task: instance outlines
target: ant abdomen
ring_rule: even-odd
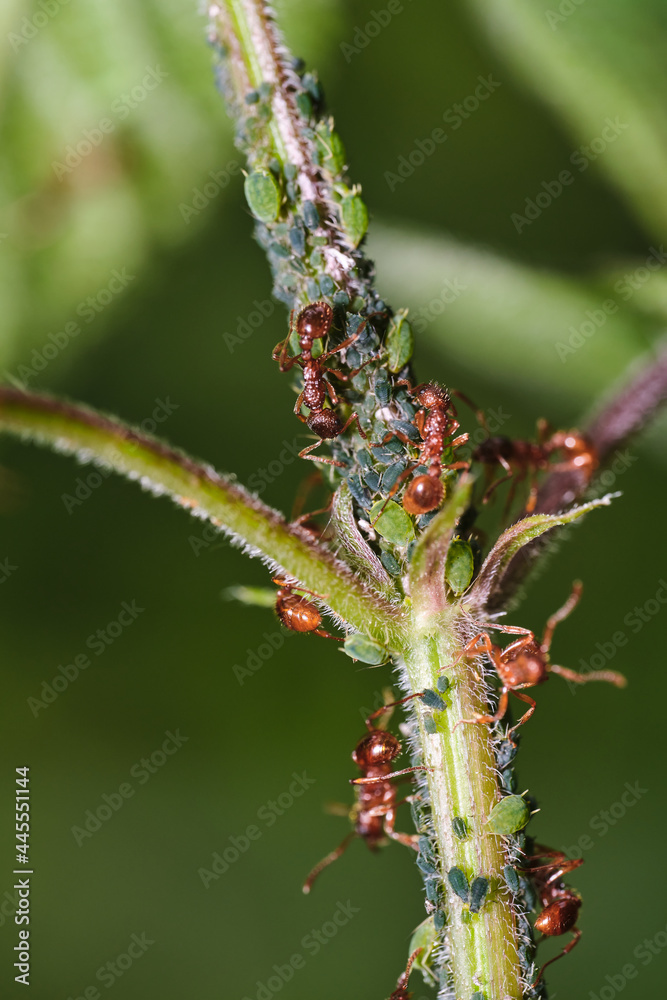
[[[401,753],[401,742],[392,734],[383,730],[375,730],[362,739],[352,753],[352,759],[361,768],[367,768],[388,763]]]

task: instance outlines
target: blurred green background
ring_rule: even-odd
[[[350,801],[351,751],[389,673],[356,666],[325,640],[282,635],[271,612],[225,603],[220,593],[233,582],[267,584],[267,574],[169,504],[54,455],[4,441],[0,607],[4,654],[0,941],[3,991],[20,996],[12,971],[13,768],[28,764],[32,782],[32,987],[35,1000],[103,995],[267,999],[261,987],[298,952],[305,963],[272,994],[293,1000],[316,996],[385,997],[391,992],[423,909],[414,859],[396,844],[374,857],[358,842],[305,899],[299,888],[309,868],[344,837],[347,821],[323,812],[326,801]],[[373,218],[370,244],[383,294],[421,319],[416,375],[445,381],[511,416],[502,432],[529,437],[538,415],[567,427],[663,333],[667,304],[664,262],[654,271],[667,225],[666,7],[654,0],[407,2],[396,4],[286,0],[277,6],[291,47],[317,68]],[[278,378],[269,352],[285,331],[284,309],[270,306],[270,279],[251,232],[228,121],[214,86],[203,18],[187,0],[11,2],[0,13],[5,56],[1,72],[0,351],[6,378],[78,399],[134,421],[259,488],[264,499],[289,512],[303,469],[277,460],[285,445],[304,446],[287,379]],[[568,850],[583,837],[585,864],[571,881],[583,892],[582,944],[549,975],[553,996],[658,996],[665,978],[664,826],[664,606],[654,599],[667,572],[661,517],[667,485],[663,420],[630,447],[613,483],[624,496],[573,531],[510,620],[538,630],[581,576],[585,601],[556,637],[554,657],[575,669],[597,653],[630,677],[627,691],[585,688],[574,695],[557,678],[539,693],[538,716],[524,731],[518,776],[542,806],[530,830],[545,843]],[[132,602],[144,610],[98,656],[86,642]],[[84,652],[92,662],[49,705],[35,707],[47,683]],[[217,879],[200,874],[249,827],[260,834]],[[400,182],[389,179],[436,127],[448,137]],[[357,911],[317,952],[312,937],[348,901]],[[106,801],[118,807],[89,838],[75,832]],[[245,341],[228,347],[242,320],[254,326],[262,306],[266,315]],[[129,964],[124,958],[133,934],[153,942]],[[170,757],[159,752],[169,730],[188,738]],[[315,781],[296,799],[289,792],[295,771]],[[239,684],[236,674],[254,654],[261,667]],[[495,89],[475,106],[475,89],[491,75]],[[556,197],[555,180],[567,169],[573,178]],[[639,787],[634,804],[622,803],[626,784]],[[118,788],[127,782],[134,793],[119,806]],[[528,199],[540,210],[524,225]],[[653,954],[636,949],[657,936]],[[599,320],[602,302],[619,307]],[[431,996],[415,978],[415,998]]]

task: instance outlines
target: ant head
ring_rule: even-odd
[[[450,403],[450,397],[446,390],[442,388],[435,383],[427,383],[418,387],[415,393],[415,399],[424,407],[428,409],[438,406],[448,406]]]
[[[306,306],[299,314],[296,323],[297,331],[300,341],[306,340],[312,342],[312,340],[324,337],[330,329],[333,319],[333,311],[330,305],[322,300]]]
[[[415,515],[425,514],[439,507],[444,497],[444,487],[442,481],[434,476],[423,474],[412,480],[405,492],[403,498],[403,507],[409,513]]]
[[[513,643],[502,652],[499,671],[505,684],[510,687],[525,686],[536,686],[547,680],[549,669],[547,657],[541,651],[536,641],[533,641],[516,652],[512,650]]]
[[[566,895],[547,906],[537,918],[535,922],[535,928],[546,936],[556,936],[566,933],[574,927],[578,918],[578,912],[581,905],[581,899],[573,892],[566,890]]]
[[[352,754],[352,760],[363,770],[370,767],[388,763],[401,753],[401,743],[394,735],[383,730],[375,730],[361,739]]]
[[[306,421],[308,428],[323,439],[332,439],[338,436],[341,430],[343,425],[340,419],[334,410],[328,409],[324,409],[319,411],[311,411]]]

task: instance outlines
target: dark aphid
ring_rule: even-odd
[[[489,885],[489,880],[478,875],[472,882],[470,886],[470,910],[473,914],[479,912],[488,891]]]
[[[464,903],[468,903],[469,899],[469,885],[468,880],[464,872],[457,867],[452,867],[447,874],[447,878],[453,890],[456,894]]]

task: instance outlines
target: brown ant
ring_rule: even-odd
[[[303,596],[294,591],[299,590],[318,597],[303,587],[290,585],[286,580],[274,577],[273,582],[279,584],[279,589],[276,595],[275,611],[280,621],[286,628],[299,633],[311,633],[318,636],[339,641],[345,641],[340,637],[334,636],[320,628],[322,616],[316,605]]]
[[[278,360],[281,372],[288,371],[297,363],[303,370],[303,389],[297,398],[294,413],[321,439],[300,451],[299,457],[326,464],[342,467],[342,463],[334,459],[310,454],[325,440],[330,440],[342,435],[355,421],[362,438],[367,437],[361,426],[357,413],[353,412],[345,422],[332,408],[325,408],[327,394],[333,407],[337,406],[339,400],[326,375],[332,374],[341,379],[347,381],[360,371],[360,367],[346,375],[336,369],[324,369],[324,361],[347,348],[359,337],[365,322],[350,336],[337,346],[315,358],[311,355],[314,341],[327,336],[333,321],[333,311],[331,306],[323,300],[310,304],[300,311],[295,321],[301,353],[288,357],[289,336],[274,348],[272,358]],[[304,403],[310,411],[307,417],[301,414],[301,407]]]
[[[536,686],[545,682],[550,673],[556,673],[574,683],[586,683],[590,681],[606,681],[622,688],[627,683],[624,675],[612,670],[593,671],[583,674],[549,662],[548,655],[556,625],[568,616],[579,601],[583,589],[581,582],[575,582],[570,596],[563,606],[548,619],[541,643],[537,641],[533,632],[522,628],[494,624],[490,627],[522,636],[503,649],[492,643],[487,632],[480,632],[470,641],[456,660],[486,653],[495,668],[502,683],[501,692],[497,710],[494,715],[479,715],[472,719],[459,720],[465,723],[496,723],[506,714],[510,692],[529,705],[529,709],[509,731],[508,736],[528,720],[535,710],[536,701],[519,689]]]
[[[460,427],[455,408],[447,391],[433,382],[421,383],[412,389],[405,380],[395,383],[408,385],[408,391],[414,396],[421,407],[413,419],[422,439],[419,458],[400,474],[392,488],[384,505],[395,495],[404,479],[419,465],[428,465],[428,472],[415,477],[405,491],[402,501],[404,509],[410,514],[421,515],[436,509],[441,505],[444,495],[444,485],[441,479],[443,468],[454,470],[470,467],[468,462],[457,462],[443,465],[442,456],[447,438],[452,437]],[[411,443],[409,438],[397,429],[384,436],[384,442],[395,436],[407,444]],[[451,441],[448,447],[455,448],[468,441],[468,434],[464,433]]]
[[[527,474],[531,471],[531,486],[526,508],[526,513],[533,513],[537,499],[537,486],[535,481],[537,473],[549,468],[553,471],[580,471],[588,482],[599,462],[596,450],[592,443],[576,430],[554,432],[545,440],[548,425],[541,420],[538,424],[538,443],[511,439],[501,436],[489,437],[475,449],[472,456],[473,460],[489,466],[499,464],[506,473],[490,484],[481,501],[486,504],[494,492],[502,484],[513,477],[514,481],[506,506],[510,506],[517,486],[524,480]],[[551,465],[551,457],[559,451],[563,460]],[[484,427],[484,420],[478,410],[478,415]]]
[[[409,957],[405,971],[399,977],[396,988],[389,998],[389,1000],[409,1000],[414,995],[407,989],[411,969],[415,960],[424,949],[420,946]]]
[[[354,830],[347,835],[338,847],[327,855],[312,869],[303,886],[304,893],[309,893],[316,879],[322,871],[341,856],[355,837],[361,837],[372,851],[376,851],[383,840],[388,837],[418,851],[418,836],[395,831],[396,810],[403,800],[397,801],[397,787],[390,779],[425,769],[425,767],[411,767],[396,771],[392,770],[393,762],[402,752],[402,745],[395,735],[373,725],[373,720],[385,714],[388,710],[413,698],[422,696],[421,692],[383,706],[366,718],[366,726],[369,731],[358,743],[351,757],[362,772],[362,777],[349,780],[353,784],[358,786],[357,799],[349,815],[354,823]]]
[[[535,928],[547,937],[558,936],[573,931],[573,939],[563,947],[561,952],[542,966],[537,977],[532,986],[536,986],[548,965],[568,954],[580,940],[582,931],[575,927],[582,902],[581,897],[564,883],[563,876],[580,866],[583,862],[582,857],[570,861],[563,852],[535,845],[538,853],[527,858],[528,867],[519,869],[529,875],[539,896],[542,910],[535,921]],[[553,859],[545,864],[538,864],[546,858]]]

